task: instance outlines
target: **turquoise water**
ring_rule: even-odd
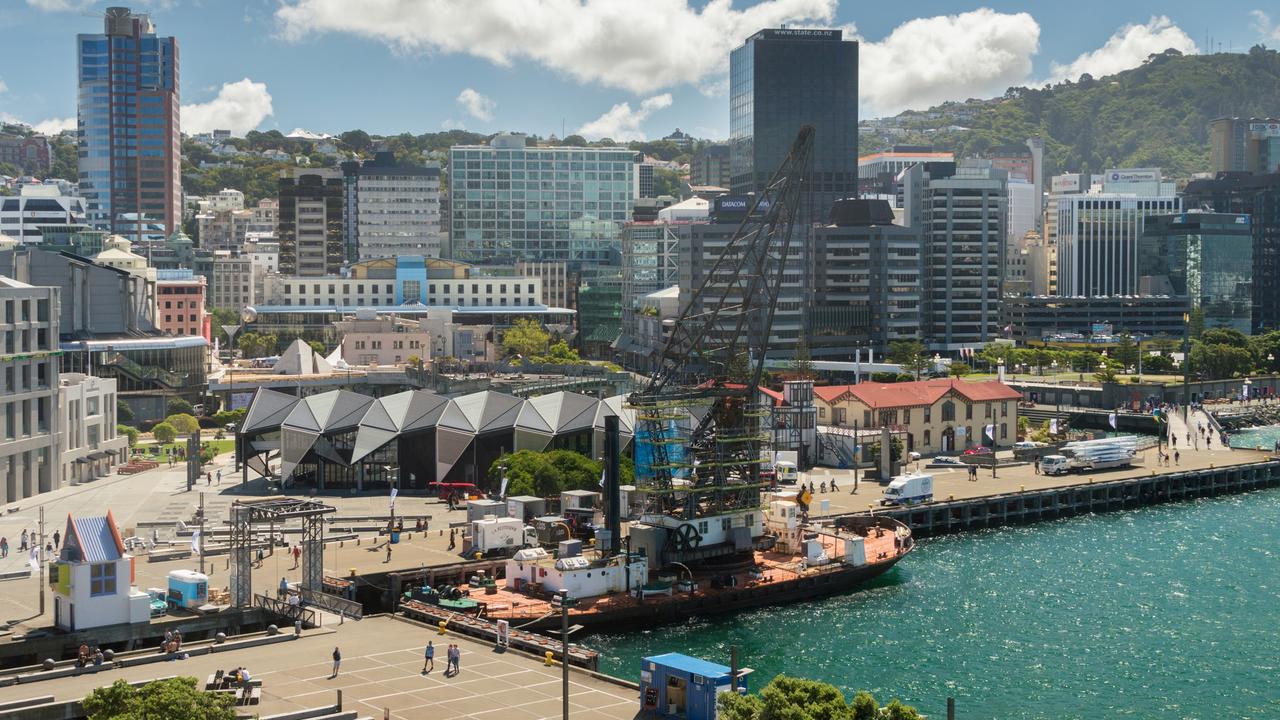
[[[1240,448],[1255,448],[1259,446],[1264,450],[1272,450],[1275,446],[1276,441],[1280,439],[1280,426],[1264,426],[1239,430],[1229,434],[1231,447]]]
[[[898,566],[862,590],[839,597],[634,633],[592,636],[585,642],[603,652],[602,670],[634,680],[641,657],[675,650],[728,664],[731,645],[738,645],[741,664],[756,669],[751,685],[756,690],[779,672],[825,680],[850,693],[867,688],[883,703],[896,696],[936,718],[945,717],[945,697],[956,696],[959,718],[1280,718],[1280,490],[926,540]]]

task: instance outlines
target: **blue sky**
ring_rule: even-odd
[[[861,94],[864,118],[947,100],[999,95],[1006,87],[1091,73],[1099,75],[1136,65],[1149,53],[1173,46],[1188,52],[1205,52],[1211,35],[1215,49],[1240,51],[1257,42],[1280,48],[1280,10],[1258,0],[1100,1],[971,4],[933,0],[891,3],[848,0],[516,0],[148,0],[133,3],[134,10],[151,12],[161,34],[179,37],[184,131],[221,127],[338,132],[359,127],[374,133],[427,132],[456,126],[480,132],[520,130],[546,135],[573,132],[624,139],[662,136],[676,126],[702,137],[724,138],[728,123],[725,71],[728,51],[761,25],[842,27],[862,40]],[[5,51],[0,66],[0,119],[18,119],[52,129],[75,115],[74,34],[99,31],[101,9],[127,0],[0,0],[0,31]]]

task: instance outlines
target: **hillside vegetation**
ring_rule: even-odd
[[[910,138],[893,141],[931,143],[943,150],[953,150],[960,156],[979,155],[991,147],[1022,146],[1027,138],[1038,134],[1046,140],[1046,168],[1050,174],[1079,171],[1096,173],[1111,167],[1162,167],[1166,176],[1181,177],[1209,171],[1208,122],[1220,116],[1263,117],[1280,115],[1280,53],[1257,45],[1250,52],[1187,56],[1172,50],[1151,57],[1142,66],[1100,79],[1084,75],[1076,82],[1066,82],[1042,88],[1011,88],[1000,102],[987,103],[970,118],[961,121],[946,117],[946,106],[940,107],[943,116],[933,121],[937,128],[958,125],[968,129],[912,133]]]

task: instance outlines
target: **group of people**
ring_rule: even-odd
[[[174,629],[172,630],[166,630],[163,643],[160,649],[162,653],[174,654],[181,651],[183,639],[180,630]]]
[[[451,677],[457,675],[460,670],[460,647],[456,644],[449,644],[446,649],[446,664],[445,677]],[[422,672],[424,675],[434,670],[434,662],[435,648],[432,641],[429,641],[424,651],[424,666]]]
[[[35,532],[24,529],[20,536],[19,552],[24,552],[34,547],[39,547]],[[50,537],[46,539],[44,549],[46,553],[52,553],[60,548],[61,535],[60,531],[55,530]],[[7,537],[0,537],[0,558],[5,558],[9,555],[10,546]]]
[[[244,666],[239,666],[223,674],[221,679],[219,689],[229,689],[235,687],[243,688],[248,687],[251,680],[251,674]]]
[[[84,668],[91,664],[97,666],[102,665],[105,659],[104,654],[100,648],[96,646],[92,647],[82,643],[79,647],[77,656],[76,665],[77,668]]]

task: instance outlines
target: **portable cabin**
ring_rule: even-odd
[[[208,576],[193,570],[171,570],[168,574],[168,588],[166,596],[170,607],[194,610],[208,603]]]
[[[531,496],[513,496],[506,499],[508,517],[516,518],[524,522],[528,522],[532,519],[546,514],[546,504],[543,498]]]
[[[134,559],[125,553],[125,547],[112,515],[109,511],[105,516],[75,518],[68,516],[63,542],[57,561],[50,563],[50,582],[53,587],[55,625],[62,630],[75,631],[116,624],[149,622],[149,596],[133,587],[135,572]]]
[[[668,653],[642,659],[640,683],[641,712],[659,717],[679,717],[688,720],[716,720],[716,699],[719,693],[730,691],[732,683],[732,671],[729,667],[678,653]],[[738,688],[746,691],[746,677],[752,670],[744,668],[738,671]]]
[[[479,499],[467,501],[467,521],[470,522],[483,519],[487,516],[503,517],[507,516],[507,503],[499,500]]]

